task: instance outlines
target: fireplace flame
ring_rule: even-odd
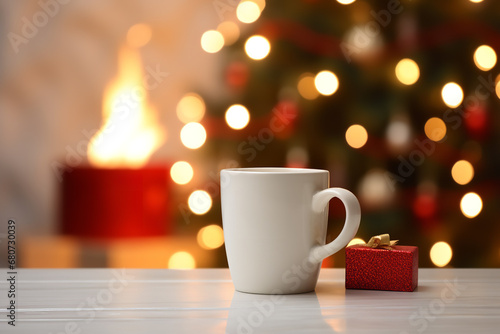
[[[96,167],[113,168],[120,167],[139,168],[145,165],[151,156],[165,140],[166,135],[163,129],[158,125],[156,117],[156,110],[148,103],[146,89],[144,85],[144,76],[141,68],[142,64],[138,53],[127,48],[122,48],[119,54],[117,76],[106,88],[103,100],[103,121],[101,127],[91,140],[88,149],[88,159],[90,164]]]

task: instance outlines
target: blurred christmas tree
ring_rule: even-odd
[[[238,20],[246,22],[238,39],[231,23],[221,24],[212,38],[226,37],[226,46],[219,53],[226,67],[223,75],[228,90],[218,101],[207,101],[207,115],[203,121],[208,133],[206,149],[217,168],[226,167],[227,161],[235,160],[242,166],[285,166],[329,169],[331,173],[331,185],[352,189],[362,202],[363,216],[358,236],[366,241],[372,235],[388,233],[403,244],[419,245],[421,254],[420,266],[495,267],[500,266],[500,250],[494,238],[500,231],[495,221],[499,198],[498,185],[500,130],[499,104],[500,88],[495,50],[500,50],[500,1],[427,1],[383,0],[377,1],[343,0],[260,1],[242,1],[236,9]],[[343,224],[343,207],[335,200],[331,202],[329,240],[335,238]],[[336,266],[343,266],[344,253],[339,253],[332,259]],[[204,49],[216,53],[219,49],[210,50],[210,36],[206,35]],[[220,217],[220,210],[211,210],[209,221]],[[219,207],[219,199],[214,197],[214,209]],[[481,246],[471,247],[473,243],[481,242]]]

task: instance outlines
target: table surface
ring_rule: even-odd
[[[16,280],[16,327],[8,325],[7,270],[3,270],[0,284],[0,333],[108,333],[300,333],[366,333],[498,333],[500,326],[500,269],[419,269],[419,287],[413,292],[398,292],[344,289],[344,269],[322,269],[316,291],[312,293],[280,296],[258,295],[235,292],[228,269],[163,270],[114,269],[18,269]]]

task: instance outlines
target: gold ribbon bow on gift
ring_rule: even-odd
[[[384,234],[380,235],[371,237],[367,244],[360,244],[371,248],[380,248],[390,250],[394,249],[392,247],[398,243],[398,240],[390,240],[390,235],[388,234]]]

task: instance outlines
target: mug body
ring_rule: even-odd
[[[316,245],[325,245],[328,209],[320,213],[312,211],[312,198],[315,193],[329,187],[329,172],[325,170],[286,168],[240,168],[221,170],[221,181],[222,217],[226,251],[231,275],[236,290],[243,292],[267,294],[287,294],[313,291],[316,285],[321,263],[312,263],[308,260],[312,248]]]

